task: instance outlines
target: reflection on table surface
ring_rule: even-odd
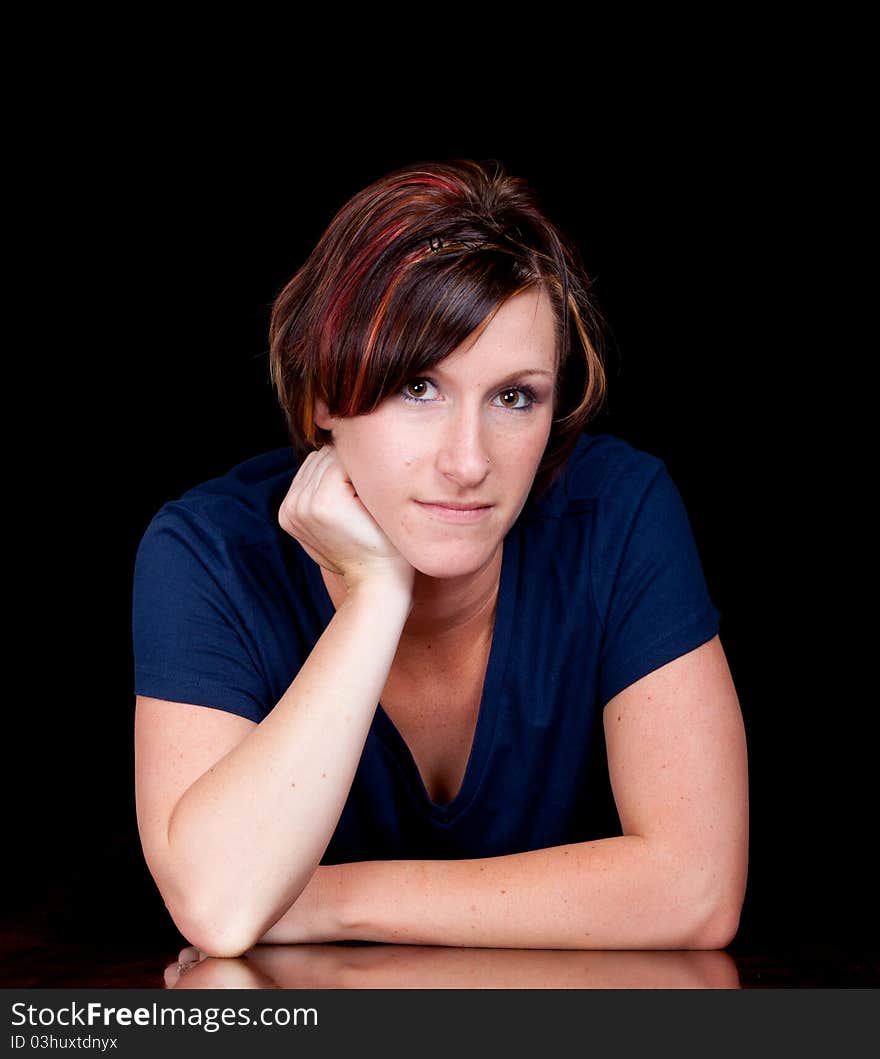
[[[13,925],[0,929],[0,986],[7,988],[115,988],[396,989],[626,989],[863,988],[880,986],[880,956],[876,949],[855,944],[810,943],[739,947],[735,943],[725,951],[678,950],[674,951],[490,949],[360,943],[256,946],[239,959],[213,959],[186,945],[185,940],[127,944],[124,937],[66,942],[27,925]]]
[[[406,945],[259,945],[238,959],[212,959],[187,946],[165,970],[165,985],[172,988],[421,989],[740,988],[736,965],[727,953],[719,951],[630,951],[491,949]]]

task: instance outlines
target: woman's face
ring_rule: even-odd
[[[553,411],[556,342],[554,313],[545,290],[539,287],[522,292],[506,301],[485,328],[424,375],[409,379],[401,391],[386,398],[371,414],[347,418],[330,417],[319,401],[316,423],[333,432],[334,445],[360,499],[398,550],[417,570],[430,577],[447,578],[472,573],[488,563],[525,504],[549,438]],[[430,505],[481,505],[468,514]]]

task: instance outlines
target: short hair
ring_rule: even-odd
[[[481,326],[509,297],[542,283],[556,317],[557,365],[552,428],[530,495],[542,495],[557,477],[589,420],[598,412],[606,396],[601,316],[576,245],[546,216],[533,189],[523,179],[508,174],[500,161],[451,160],[415,163],[395,170],[357,193],[337,212],[308,258],[275,299],[270,316],[270,374],[293,447],[300,459],[333,439],[314,422],[315,402],[320,397],[335,418],[369,414],[386,398],[448,356]]]

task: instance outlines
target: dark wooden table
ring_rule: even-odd
[[[780,944],[763,947],[735,943],[725,951],[634,952],[630,951],[484,949],[354,943],[294,946],[259,946],[235,961],[200,958],[196,950],[186,950],[186,941],[165,937],[129,945],[123,940],[67,941],[49,936],[37,926],[22,924],[0,929],[0,950],[3,954],[0,984],[6,988],[267,988],[323,989],[406,988],[544,989],[623,988],[868,988],[880,986],[880,953],[854,944]],[[182,974],[177,970],[183,949]]]

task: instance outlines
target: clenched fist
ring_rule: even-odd
[[[319,450],[309,453],[297,472],[279,510],[278,521],[283,530],[298,541],[309,555],[324,568],[343,577],[349,590],[368,579],[388,580],[403,586],[411,595],[415,570],[393,545],[361,501],[333,444],[326,444]]]

